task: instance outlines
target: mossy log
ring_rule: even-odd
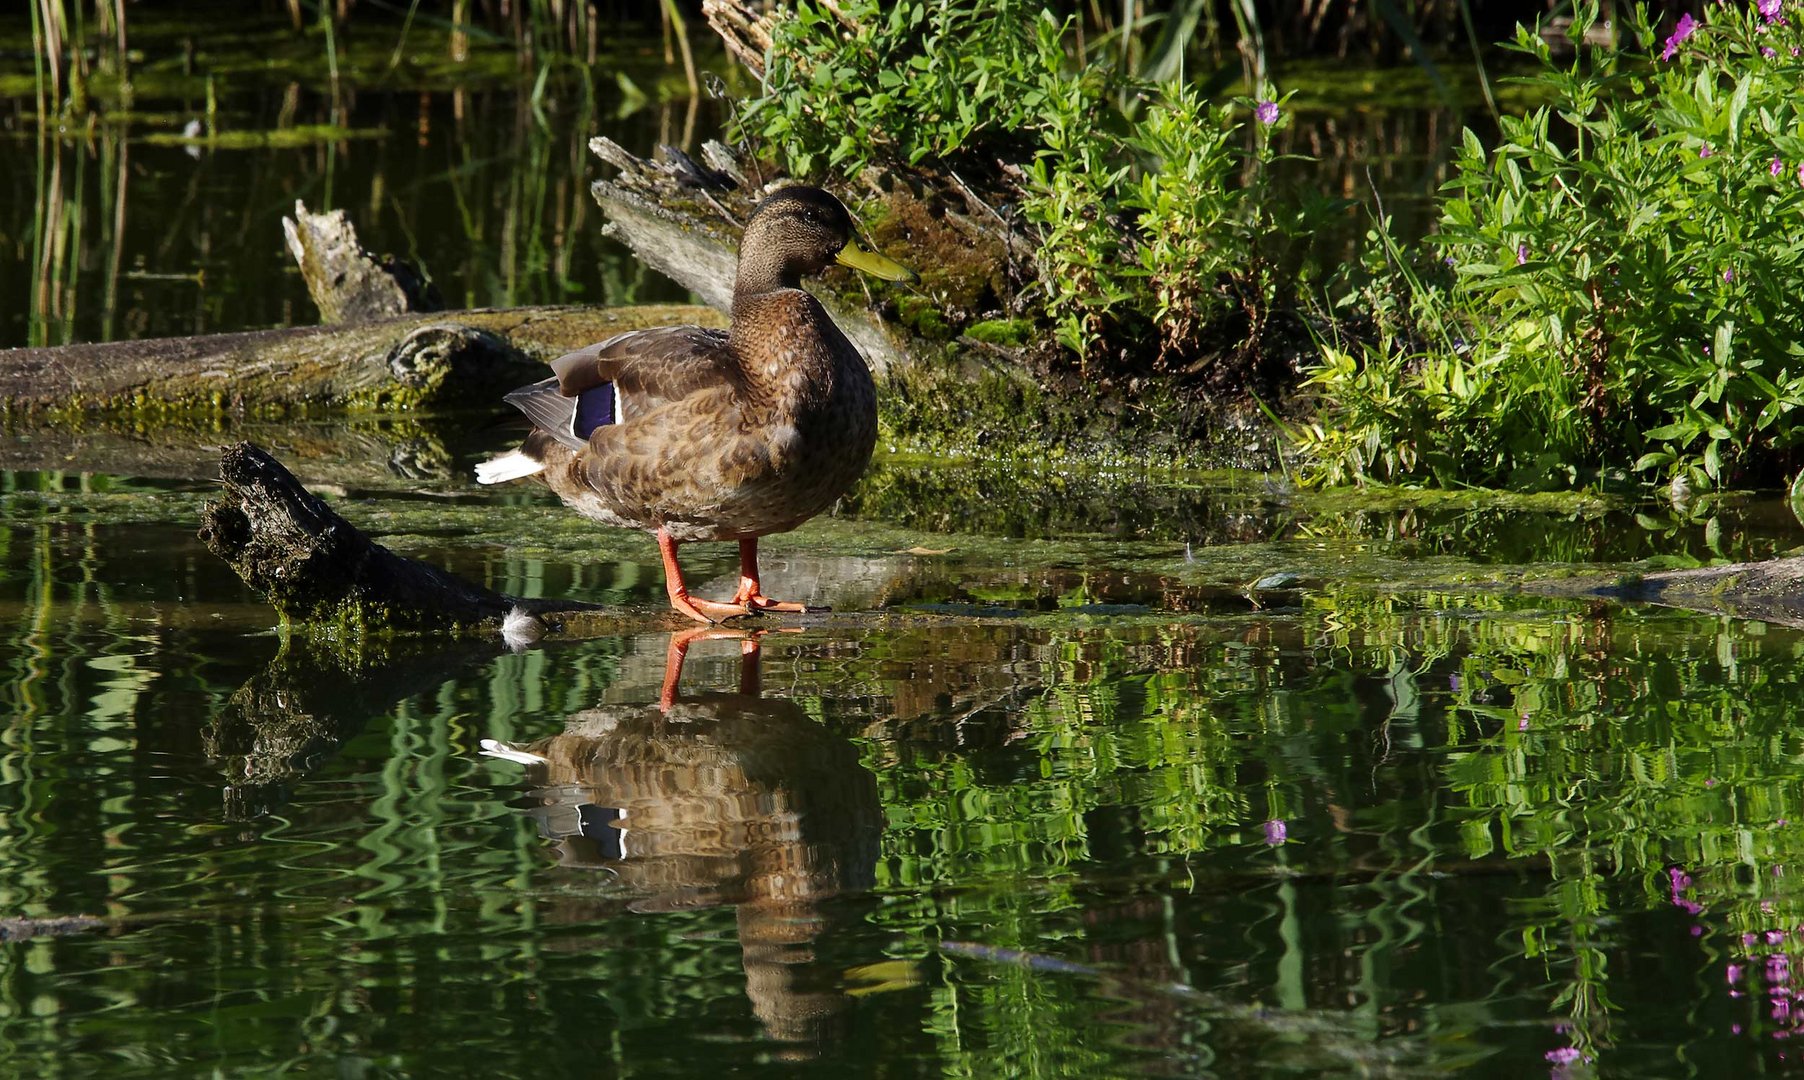
[[[610,308],[555,306],[473,310],[401,317],[342,326],[298,328],[0,351],[0,416],[9,419],[167,410],[255,410],[317,404],[399,409],[430,403],[482,402],[544,375],[544,361],[621,331],[674,323],[725,324],[717,312],[687,305]]]
[[[250,587],[263,594],[286,622],[342,626],[352,631],[419,630],[498,631],[504,618],[516,608],[534,616],[597,609],[595,605],[514,598],[468,582],[440,568],[396,554],[379,545],[306,490],[287,469],[261,448],[247,442],[226,448],[219,462],[226,497],[205,507],[199,536],[212,552],[226,561]]]
[[[1547,595],[1574,597],[1588,596],[1618,602],[1646,602],[1703,613],[1758,620],[1793,627],[1804,627],[1804,557],[1791,556],[1756,562],[1651,573],[1632,577],[1604,580],[1585,578],[1538,582],[1525,586],[1526,591]]]

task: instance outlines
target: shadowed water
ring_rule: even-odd
[[[1,910],[0,1044],[15,1075],[418,1074],[682,1076],[727,1071],[991,1076],[1534,1073],[1705,1075],[1783,1065],[1793,1028],[1794,846],[1801,843],[1798,632],[1661,609],[1599,607],[1501,594],[1490,583],[1574,549],[1606,560],[1695,545],[1724,526],[1605,514],[1276,507],[1260,486],[1099,477],[1019,478],[1021,506],[1064,501],[1058,540],[1012,502],[953,468],[888,461],[862,488],[862,510],[769,542],[767,587],[889,620],[763,623],[771,632],[702,636],[673,658],[652,545],[633,534],[545,532],[542,499],[457,489],[431,503],[445,535],[417,531],[418,497],[351,493],[340,508],[397,544],[515,589],[601,598],[643,616],[643,631],[507,653],[497,641],[292,641],[191,534],[205,484],[14,472],[0,497],[0,685],[9,718],[0,750]],[[1786,545],[1795,527],[1756,505],[1722,511],[1754,554]],[[909,490],[911,513],[967,523],[986,502],[1014,527],[929,532],[883,499]],[[1169,524],[1085,512],[1090,493],[1116,485]],[[731,587],[732,551],[686,548],[699,590]],[[1182,535],[1184,514],[1238,528],[1240,537]],[[1248,590],[1257,565],[1297,574],[1280,589]]]

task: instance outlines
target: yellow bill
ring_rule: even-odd
[[[838,253],[837,262],[884,280],[911,283],[920,281],[919,275],[914,271],[882,255],[864,250],[854,243],[848,242]]]

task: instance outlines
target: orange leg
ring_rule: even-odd
[[[679,612],[699,622],[712,624],[730,618],[751,614],[749,607],[738,602],[727,604],[691,597],[686,587],[676,553],[677,542],[671,538],[666,530],[660,527],[657,537],[665,571],[667,594],[672,607]]]
[[[812,610],[800,603],[774,601],[762,594],[759,576],[756,537],[740,540],[740,558],[741,566],[739,587],[734,597],[734,603],[742,604],[750,611],[807,612]]]

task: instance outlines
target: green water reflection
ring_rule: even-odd
[[[1804,911],[1792,849],[1804,845],[1798,631],[1697,615],[1323,580],[1291,586],[1281,604],[1195,603],[1182,558],[1149,564],[1145,538],[1096,539],[1076,567],[1068,549],[915,532],[923,549],[965,546],[962,556],[893,556],[897,526],[849,519],[808,527],[771,561],[840,606],[928,612],[871,629],[821,628],[694,641],[676,680],[651,550],[630,536],[598,558],[497,549],[483,558],[494,578],[601,596],[647,613],[646,632],[508,654],[496,643],[400,643],[358,652],[272,633],[268,612],[190,537],[200,485],[9,473],[0,503],[0,688],[8,718],[0,749],[0,932],[23,938],[0,945],[0,1048],[15,1075],[252,1073],[690,1075],[705,1071],[1059,1076],[1380,1073],[1699,1075],[1785,1066],[1793,1020],[1792,948]],[[1131,611],[1008,602],[1076,574],[1138,582]],[[1365,541],[1377,553],[1445,543],[1483,565],[1483,545],[1376,528]],[[101,927],[60,934],[18,920],[97,916]],[[1543,515],[1514,522],[1547,535],[1591,527]],[[537,513],[530,504],[494,501],[489,517]]]

